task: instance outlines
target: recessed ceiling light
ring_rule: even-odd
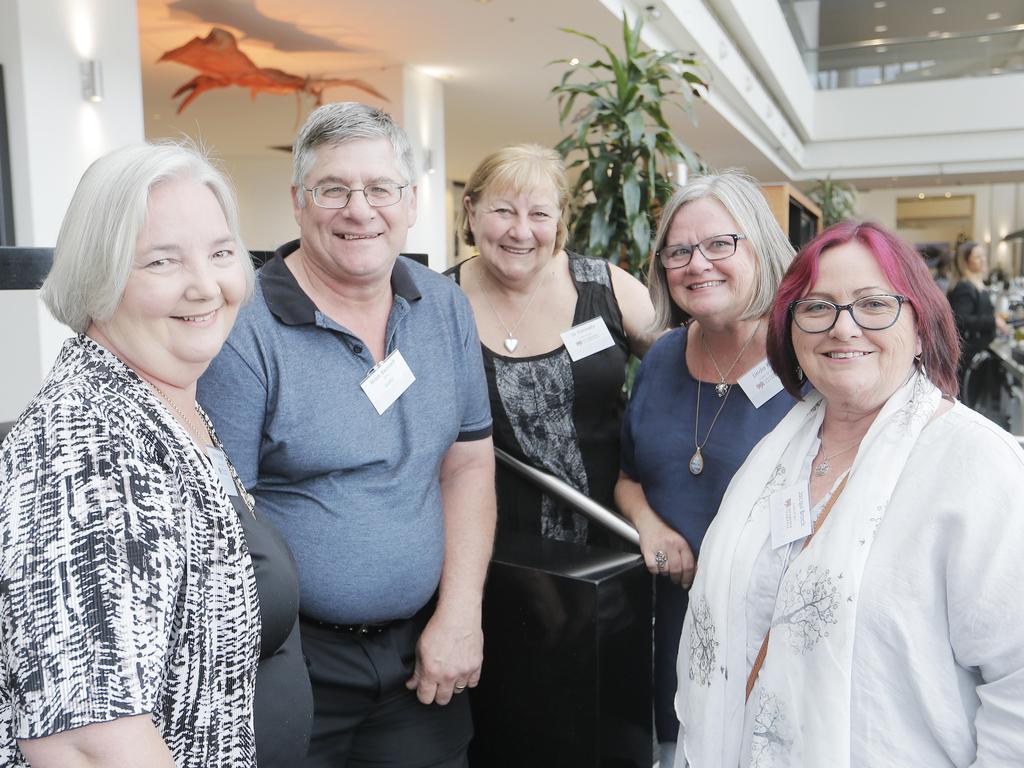
[[[577,66],[580,62],[580,60],[576,57],[572,57],[569,62],[571,67],[572,66]]]
[[[987,14],[986,19],[989,21],[995,21],[1001,19],[1002,14],[998,12],[994,12]]]
[[[944,195],[944,197],[948,199],[952,196],[950,192],[946,192]]]
[[[883,45],[884,46],[879,46],[875,49],[877,53],[884,53],[888,51],[888,47]]]
[[[990,42],[991,38],[990,36],[984,35],[986,36],[981,36],[976,39],[980,43],[985,43]]]
[[[946,13],[946,7],[933,7],[930,12],[934,15],[941,15]]]
[[[873,4],[874,9],[882,9],[887,6],[887,2],[884,0],[877,0]]]
[[[925,199],[926,195],[923,193],[919,193],[918,195],[918,199]]]
[[[888,27],[885,25],[877,25],[873,30],[877,33],[883,33],[887,31]]]
[[[935,38],[940,36],[941,34],[940,32],[936,30],[937,31],[931,31],[928,33],[928,37],[931,38]]]
[[[944,32],[939,36],[944,39],[952,37],[953,33],[949,32]]]

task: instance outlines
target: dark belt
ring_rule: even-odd
[[[373,624],[369,623],[361,624],[338,624],[322,621],[303,615],[302,614],[301,620],[312,625],[335,632],[362,635],[379,634],[403,622],[399,621],[395,621]]]

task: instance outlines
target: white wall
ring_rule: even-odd
[[[11,155],[16,244],[24,246],[54,246],[64,212],[83,171],[94,159],[116,147],[143,140],[141,86],[135,0],[4,0],[0,28],[0,64],[4,66]],[[0,357],[9,362],[0,378],[0,421],[16,417],[36,390],[70,331],[53,320],[37,298],[37,291],[0,292],[0,327],[18,332],[0,334]],[[100,104],[85,102],[81,96],[79,64],[84,58],[101,61],[105,97]]]
[[[292,173],[292,158],[290,153],[281,151],[273,154],[251,155],[226,155],[221,158],[221,165],[233,182],[239,202],[242,235],[246,246],[251,250],[274,250],[282,244],[298,237],[298,227],[294,218],[290,192]]]
[[[444,98],[442,82],[418,70],[407,67],[404,72],[402,97],[403,113],[401,120],[412,144],[418,177],[414,182],[417,186],[417,222],[409,232],[405,250],[414,253],[428,253],[431,268],[442,270],[447,267],[448,253],[449,223],[446,208],[445,147],[444,136]]]

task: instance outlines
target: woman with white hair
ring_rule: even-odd
[[[67,341],[41,388],[0,447],[0,762],[5,766],[235,766],[280,765],[278,740],[284,739],[291,763],[301,758],[309,727],[309,688],[297,638],[297,591],[293,563],[280,537],[259,521],[195,396],[196,381],[220,349],[253,285],[253,267],[239,235],[236,202],[225,178],[197,150],[174,143],[127,146],[96,161],[83,175],[63,223],[42,298],[54,316],[79,334]],[[253,723],[254,690],[261,656],[260,681],[295,681],[267,688],[262,709],[286,719],[276,730],[259,734],[267,749],[257,747]]]
[[[768,314],[778,285],[794,253],[754,180],[744,175],[730,171],[692,179],[666,203],[658,228],[648,278],[658,326],[672,328],[653,345],[640,368],[623,424],[621,471],[615,492],[617,504],[638,529],[642,553],[650,571],[657,575],[655,605],[655,720],[661,748],[661,765],[671,765],[678,729],[672,703],[676,687],[675,662],[680,633],[702,540],[731,478],[756,443],[777,424],[795,402],[767,366],[765,344]]]

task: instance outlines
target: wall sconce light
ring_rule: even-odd
[[[685,162],[676,165],[676,174],[675,182],[678,187],[684,186],[688,182],[689,168]]]
[[[82,94],[83,99],[93,102],[101,102],[103,98],[102,71],[100,62],[96,60],[88,60],[80,62],[80,70]]]

